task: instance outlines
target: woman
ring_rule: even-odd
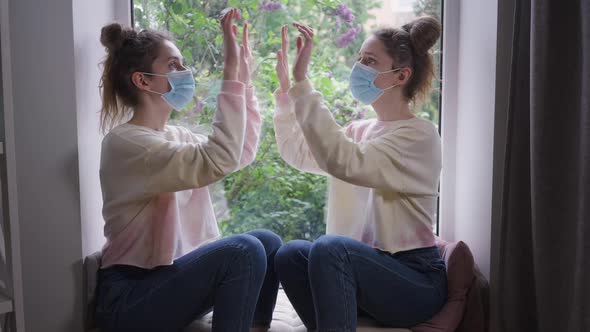
[[[239,16],[237,9],[232,9],[221,18],[225,51],[223,81],[213,125],[213,133],[208,137],[195,134],[184,128],[166,125],[171,112],[185,107],[193,97],[195,85],[192,73],[183,63],[182,55],[168,36],[151,30],[135,31],[115,23],[102,28],[101,41],[108,51],[102,81],[103,106],[101,114],[103,129],[109,130],[102,144],[100,175],[104,201],[105,234],[107,241],[102,252],[102,262],[98,278],[96,317],[102,331],[180,331],[192,321],[213,309],[213,331],[266,331],[270,323],[278,286],[273,264],[274,255],[281,244],[280,238],[269,231],[254,231],[247,234],[220,238],[207,186],[252,162],[256,153],[260,123],[253,89],[247,85],[250,79],[250,53],[245,25],[240,56],[236,39],[237,27],[231,22]],[[110,128],[129,115],[130,121]]]
[[[441,24],[432,17],[423,17],[406,24],[400,29],[385,28],[377,31],[364,41],[350,76],[350,86],[353,96],[361,102],[372,106],[378,118],[353,122],[342,128],[337,124],[324,104],[320,93],[314,90],[306,76],[313,46],[313,30],[305,25],[293,23],[302,35],[297,41],[297,55],[293,70],[295,84],[291,88],[287,60],[288,43],[286,27],[282,30],[283,46],[278,53],[277,72],[281,87],[276,93],[275,131],[280,153],[286,162],[299,170],[331,176],[326,235],[312,242],[297,240],[285,244],[275,256],[275,268],[286,293],[307,328],[316,331],[356,331],[357,311],[368,315],[384,325],[396,327],[410,327],[427,320],[440,310],[446,299],[446,275],[444,263],[435,244],[435,236],[432,231],[435,218],[441,162],[441,145],[438,131],[430,122],[417,118],[412,111],[412,106],[421,98],[427,95],[434,75],[432,55],[428,52],[440,36]]]

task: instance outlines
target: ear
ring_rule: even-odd
[[[150,83],[147,78],[147,75],[145,75],[139,72],[135,72],[131,75],[131,79],[133,83],[138,89],[143,90],[149,90]]]
[[[404,67],[395,74],[397,74],[398,82],[399,85],[403,85],[407,84],[412,76],[413,72],[413,70],[409,67]]]

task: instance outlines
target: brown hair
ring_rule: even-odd
[[[100,128],[103,133],[107,132],[129,115],[132,109],[139,104],[139,91],[132,81],[130,76],[135,72],[152,72],[152,62],[157,58],[159,49],[163,40],[171,40],[170,36],[166,33],[150,30],[143,30],[138,32],[129,27],[125,27],[117,23],[113,23],[102,27],[100,40],[107,50],[107,56],[103,63],[103,72],[100,85],[102,100],[102,106],[100,114]]]
[[[405,86],[403,92],[405,97],[410,101],[423,100],[427,97],[435,74],[432,54],[429,51],[436,42],[440,36],[442,29],[440,22],[435,18],[428,16],[417,18],[401,27],[401,29],[393,28],[383,28],[378,30],[373,34],[384,44],[388,54],[393,58],[395,68],[407,66],[413,69],[413,73],[409,81]]]

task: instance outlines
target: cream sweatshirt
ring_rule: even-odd
[[[104,234],[107,240],[102,252],[102,268],[118,264],[130,265],[146,268],[172,264],[173,260],[220,236],[209,192],[208,186],[240,168],[245,167],[255,159],[261,123],[253,90],[236,81],[224,81],[218,99],[218,108],[215,114],[212,134],[208,136],[198,135],[182,127],[166,126],[164,132],[126,123],[115,128],[106,135],[102,144],[100,174],[103,199]]]
[[[280,154],[287,163],[300,170],[330,177],[327,218],[327,234],[338,234],[356,239],[374,247],[390,253],[435,245],[433,229],[437,205],[439,179],[441,168],[441,141],[436,127],[428,121],[417,118],[395,121],[366,120],[353,122],[343,128],[338,125],[324,104],[322,95],[314,89],[308,79],[295,84],[288,93],[276,92],[275,133]]]

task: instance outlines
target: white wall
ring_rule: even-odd
[[[9,15],[2,15],[4,21],[9,16],[10,41],[7,47],[11,61],[4,69],[9,71],[11,78],[12,117],[7,124],[7,141],[15,147],[7,152],[14,161],[12,166],[13,184],[9,189],[10,202],[17,202],[11,212],[11,219],[18,220],[20,227],[20,247],[22,259],[23,311],[26,332],[82,332],[82,258],[87,254],[99,249],[102,244],[102,220],[100,212],[101,200],[98,178],[98,166],[101,138],[98,134],[98,113],[100,105],[98,86],[100,74],[98,64],[105,51],[99,44],[100,29],[104,24],[117,19],[128,22],[129,2],[125,0],[89,1],[2,0],[8,7]]]
[[[84,1],[80,0],[73,3],[74,46],[76,91],[79,158],[81,215],[83,255],[86,256],[96,251],[100,250],[105,241],[103,236],[102,199],[99,180],[100,148],[102,137],[99,132],[99,113],[101,102],[98,88],[102,71],[102,67],[98,65],[104,59],[105,53],[104,47],[100,43],[100,30],[105,24],[116,20],[123,23],[129,24],[130,20],[128,7],[130,2],[125,0],[97,1]]]
[[[76,1],[73,6],[74,18],[74,30],[75,78],[78,83],[76,94],[78,137],[78,155],[80,186],[80,200],[83,255],[86,256],[100,248],[104,241],[95,234],[101,234],[103,222],[101,212],[101,205],[102,199],[100,191],[95,189],[100,187],[99,177],[100,149],[101,136],[99,134],[99,109],[100,96],[96,93],[100,78],[100,69],[97,64],[101,61],[100,52],[99,31],[96,27],[107,12],[112,13],[112,3],[88,12],[89,2]],[[99,7],[95,4],[91,4],[92,7]]]
[[[451,149],[449,144],[445,149],[443,180],[443,199],[448,194],[450,203],[442,212],[442,237],[454,240],[463,240],[469,245],[482,272],[489,278],[490,264],[492,186],[493,168],[493,142],[495,99],[497,11],[497,0],[461,0],[458,15],[457,64],[453,75],[444,78],[446,82],[455,75],[454,90],[451,98],[455,98],[456,113],[449,119],[443,120],[443,131],[444,143],[455,142]],[[445,172],[454,165],[454,170],[449,178],[445,178]],[[445,54],[444,62],[450,58]]]
[[[18,191],[18,204],[24,302],[25,328],[29,331],[80,331],[82,326],[81,315],[75,314],[81,308],[82,297],[80,293],[82,276],[80,263],[81,247],[80,207],[77,150],[77,129],[75,97],[72,10],[70,1],[13,0],[9,1],[12,66],[11,71],[13,87],[14,124],[14,139],[16,150],[16,176]]]

